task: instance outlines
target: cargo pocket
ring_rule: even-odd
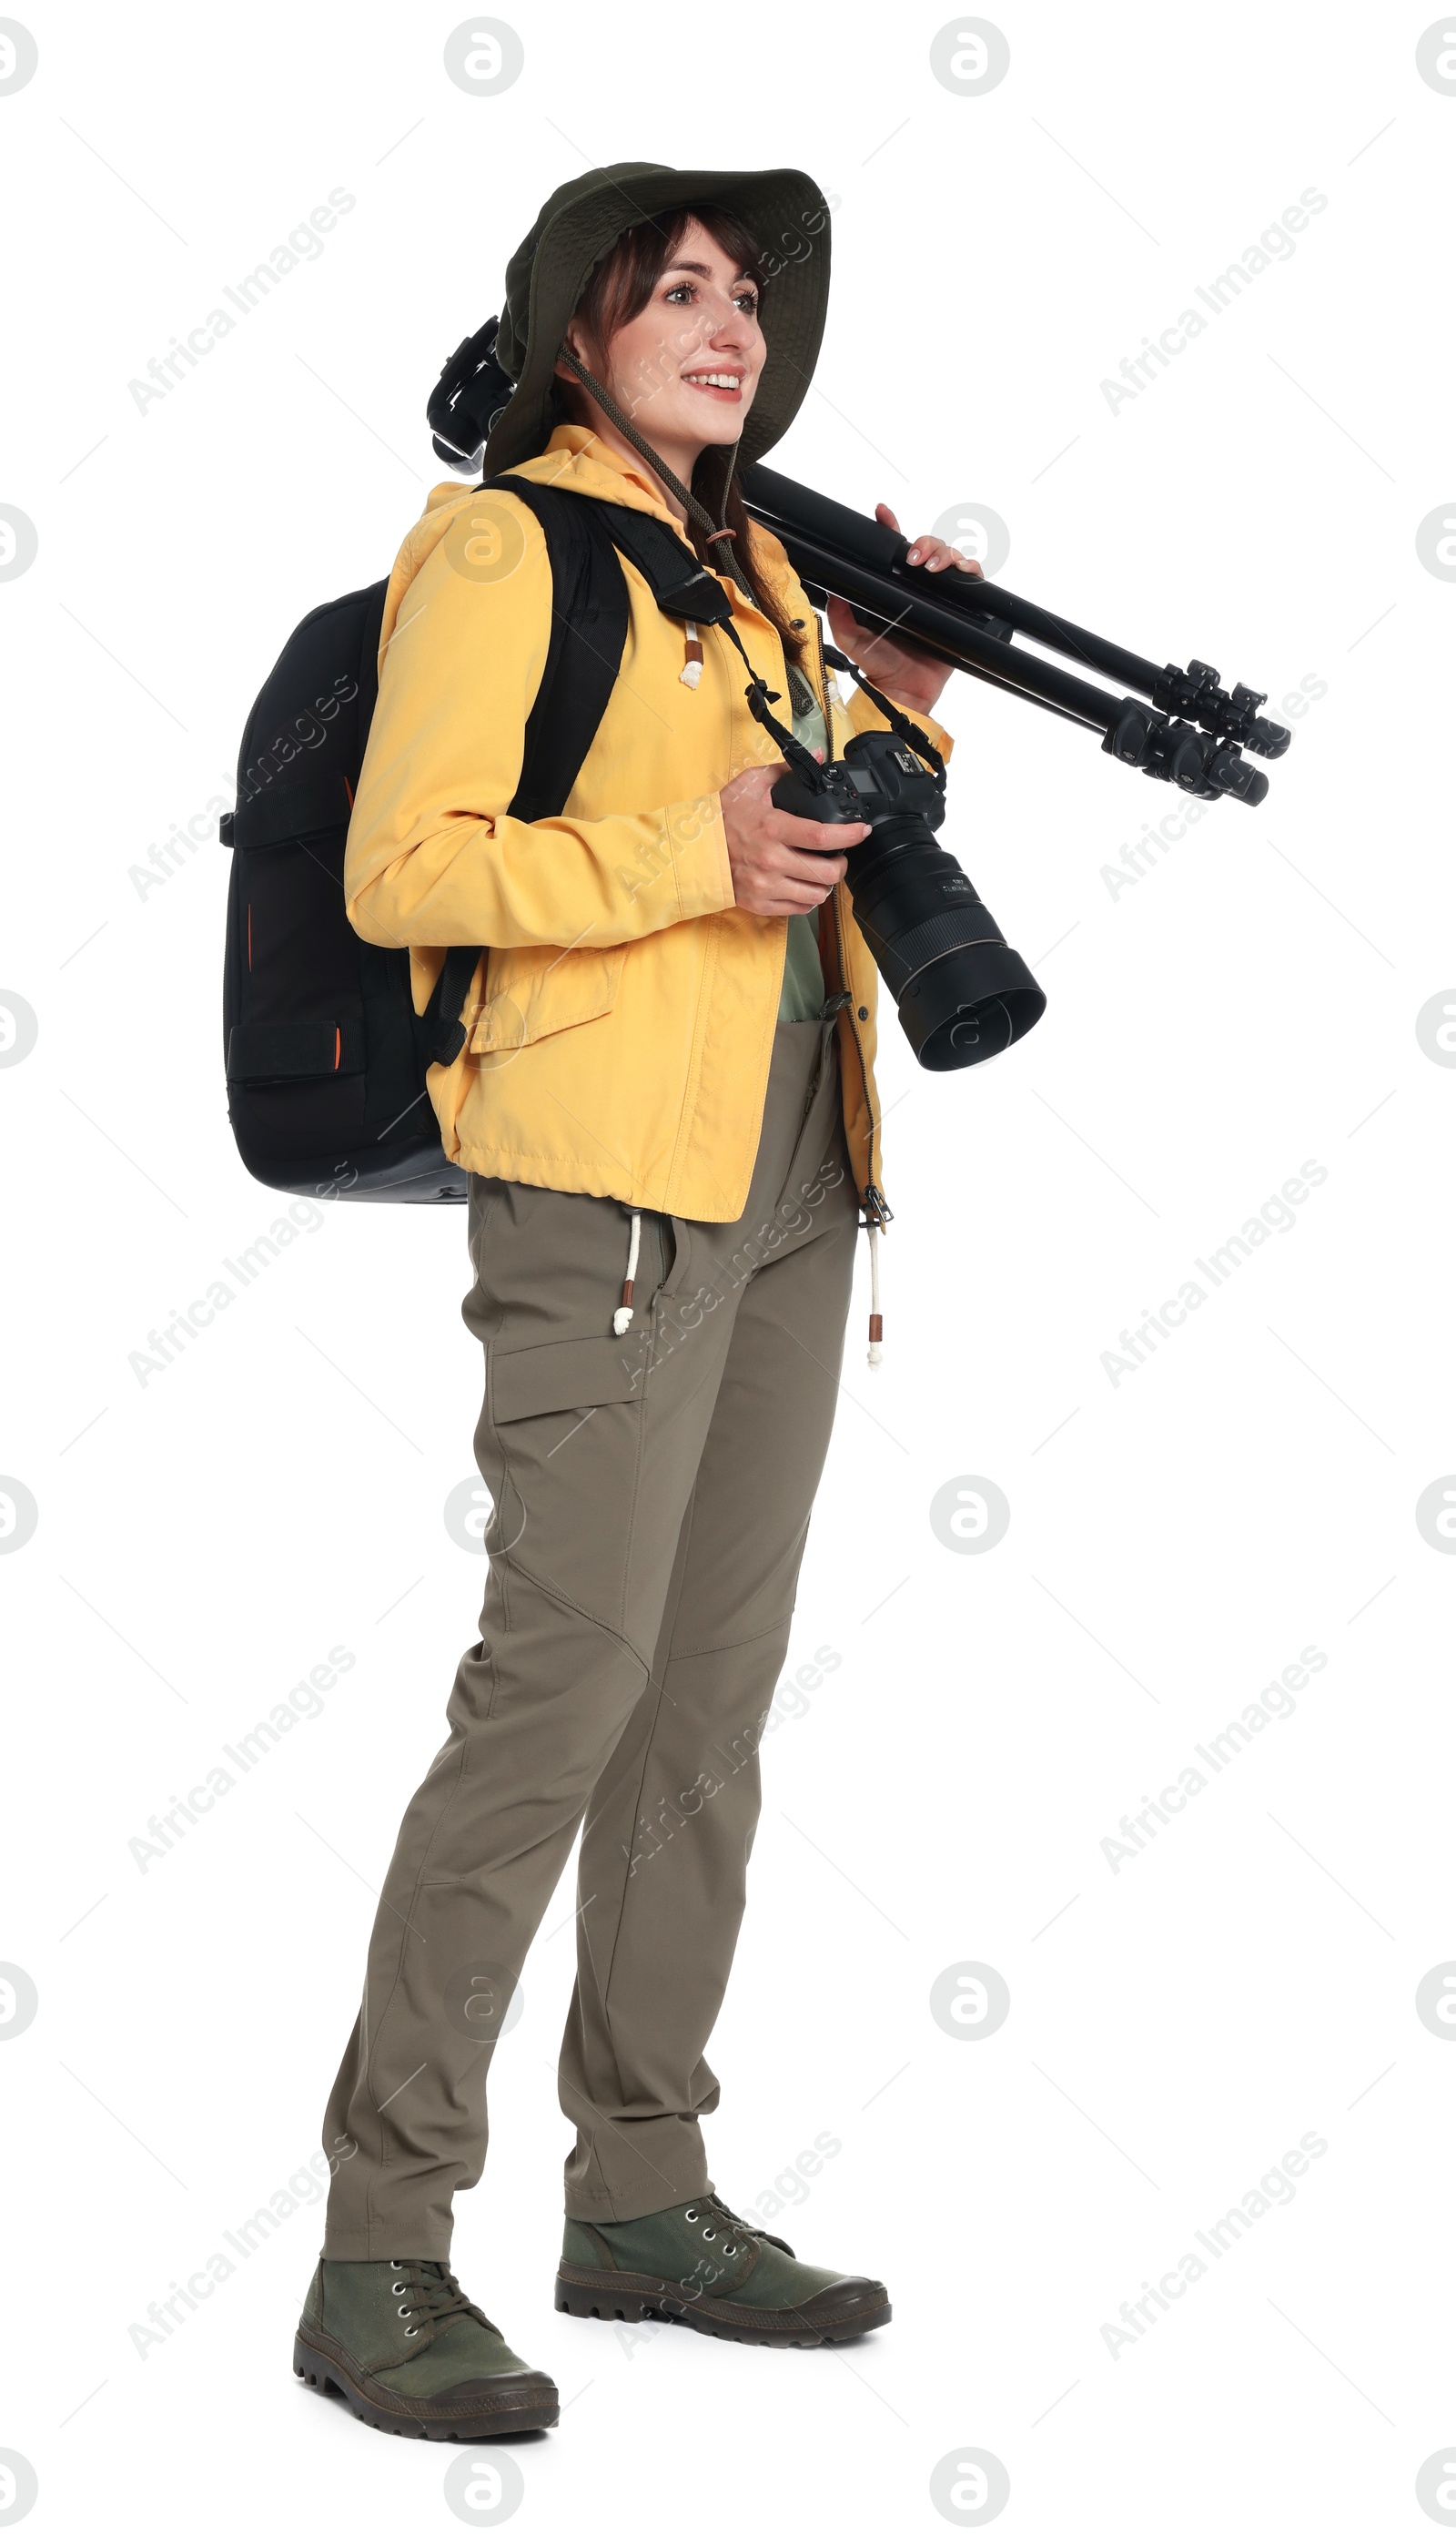
[[[476,1439],[477,1457],[495,1504],[487,1547],[616,1630],[632,1500],[630,1482],[637,1460],[648,1355],[646,1336],[607,1334],[506,1351],[488,1347],[486,1405]]]
[[[606,1405],[628,1402],[642,1394],[647,1362],[647,1332],[635,1328],[620,1338],[611,1335],[559,1341],[504,1353],[494,1346],[488,1350],[489,1402],[492,1421],[498,1427],[541,1416],[575,1412],[586,1413]]]

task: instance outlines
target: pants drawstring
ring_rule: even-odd
[[[630,1215],[630,1236],[626,1272],[621,1296],[621,1303],[613,1313],[612,1330],[616,1336],[624,1335],[632,1323],[634,1283],[639,1254],[641,1227],[641,1211],[633,1208]]]

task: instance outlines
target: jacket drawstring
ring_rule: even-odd
[[[695,690],[699,683],[704,657],[696,623],[689,619],[685,622],[686,643],[685,648],[686,660],[679,677],[682,684]]]
[[[893,1215],[880,1189],[872,1184],[867,1186],[863,1196],[864,1222],[868,1239],[870,1272],[870,1313],[868,1323],[869,1340],[867,1357],[869,1366],[878,1367],[883,1361],[882,1342],[883,1330],[879,1276],[879,1236]]]
[[[624,1335],[632,1323],[634,1283],[639,1252],[641,1228],[641,1211],[633,1208],[630,1215],[630,1236],[626,1272],[621,1294],[621,1303],[613,1313],[612,1329],[615,1336]]]
[[[871,1311],[868,1322],[868,1365],[879,1367],[883,1360],[879,1251],[880,1225],[872,1218],[866,1221],[869,1255]],[[635,1277],[639,1257],[642,1213],[635,1208],[630,1211],[630,1232],[626,1270],[619,1306],[613,1311],[612,1332],[617,1337],[624,1335],[632,1325]]]

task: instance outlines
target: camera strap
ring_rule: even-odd
[[[736,648],[750,676],[745,695],[753,716],[774,739],[784,760],[816,793],[826,790],[819,761],[771,711],[780,697],[756,672],[734,622],[731,599],[713,573],[705,569],[678,533],[652,518],[628,508],[592,502],[595,517],[605,522],[612,541],[647,578],[658,607],[671,616],[720,627]],[[943,758],[926,734],[842,653],[826,644],[822,649],[826,664],[850,675],[885,718],[891,730],[930,767],[938,780],[946,775]]]
[[[756,673],[730,616],[719,620],[753,676],[745,693],[751,712],[778,744],[784,760],[818,791],[826,791],[820,764],[771,711],[771,701],[778,698]],[[892,731],[931,768],[937,780],[945,778],[945,760],[929,737],[839,650],[826,644],[822,651],[825,663],[838,671],[848,672],[885,718]]]
[[[848,672],[885,717],[892,730],[931,767],[936,778],[942,780],[945,775],[945,764],[942,756],[922,729],[917,725],[862,674],[850,660],[836,648],[824,646],[824,661],[835,670]]]
[[[820,764],[813,755],[771,711],[771,703],[781,695],[770,690],[757,673],[729,615],[718,621],[737,649],[751,676],[745,695],[752,714],[776,741],[784,759],[815,791],[826,791]]]

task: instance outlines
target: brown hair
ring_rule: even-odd
[[[593,348],[605,357],[614,333],[643,310],[692,221],[698,220],[758,289],[761,313],[770,279],[755,239],[736,215],[712,204],[684,207],[660,220],[648,218],[624,231],[589,277],[573,314]],[[753,549],[753,531],[735,473],[723,504],[723,479],[729,449],[710,444],[698,454],[689,489],[712,515],[735,533],[734,548],[755,582],[757,601],[780,636],[787,660],[797,663],[806,647],[806,630],[791,625]],[[586,425],[591,419],[584,386],[557,376],[553,381],[553,408],[557,419]],[[724,541],[709,547],[704,532],[690,520],[680,529],[701,562],[715,572],[722,571]]]

